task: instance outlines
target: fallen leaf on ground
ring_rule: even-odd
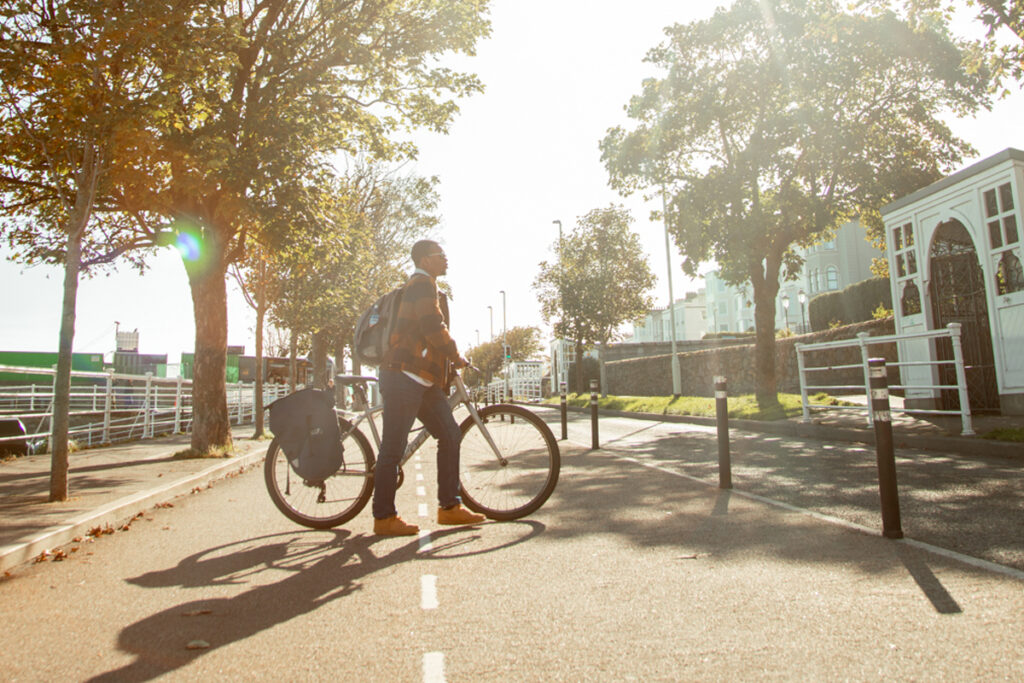
[[[208,609],[199,609],[201,610],[196,610],[183,613],[183,616],[189,617],[196,616],[212,614],[212,610]]]
[[[187,649],[191,650],[206,649],[210,647],[210,645],[207,641],[201,640],[193,640],[188,643],[186,647]]]

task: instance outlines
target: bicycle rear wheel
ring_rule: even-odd
[[[374,456],[366,437],[348,421],[338,418],[344,451],[342,467],[325,480],[316,482],[304,480],[294,472],[276,438],[270,444],[265,460],[264,472],[266,485],[272,501],[285,516],[301,525],[317,529],[332,528],[351,520],[363,509],[372,495]]]
[[[495,520],[504,521],[517,519],[538,510],[552,493],[557,483],[560,466],[560,453],[553,435],[543,420],[525,408],[513,405],[499,404],[479,409],[479,415],[501,456],[496,455],[471,415],[461,423],[462,439],[460,465],[461,498],[468,508]]]

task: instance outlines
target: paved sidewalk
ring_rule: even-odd
[[[229,476],[261,461],[270,441],[251,441],[252,426],[235,427],[233,433],[236,456],[223,459],[173,459],[173,454],[188,447],[190,437],[183,435],[145,440],[122,445],[84,450],[70,455],[69,501],[49,503],[50,455],[32,455],[0,462],[0,572],[30,561],[93,530],[122,527],[140,512],[206,486],[212,481]]]

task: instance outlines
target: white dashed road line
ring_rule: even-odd
[[[424,653],[423,660],[423,679],[424,683],[444,683],[446,679],[444,673],[444,657],[443,653],[437,652]]]
[[[437,577],[433,575],[423,575],[421,578],[421,608],[426,610],[438,608],[437,587]]]

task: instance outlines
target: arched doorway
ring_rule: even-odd
[[[931,278],[929,287],[934,325],[937,330],[953,322],[961,323],[961,336],[969,401],[972,412],[999,412],[999,401],[984,278],[973,241],[968,231],[960,221],[953,219],[940,225],[934,234],[929,254]],[[939,360],[953,360],[952,345],[948,338],[937,342],[937,356]],[[956,384],[955,368],[951,363],[940,366],[940,384]],[[959,410],[958,397],[956,391],[942,391],[942,409]]]

